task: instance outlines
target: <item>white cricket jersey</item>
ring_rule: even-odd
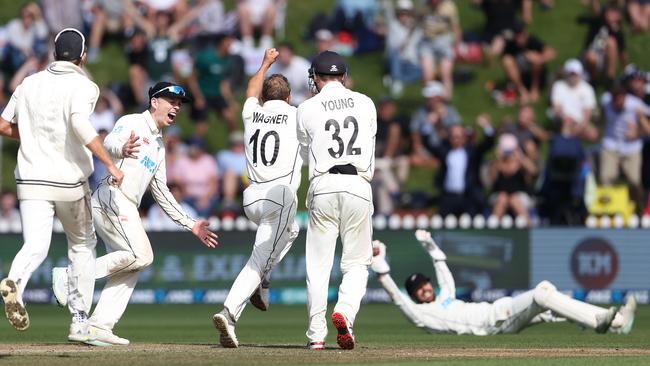
[[[270,100],[261,105],[256,97],[249,97],[243,106],[242,115],[244,126],[244,137],[248,176],[251,184],[261,184],[265,183],[282,184],[290,186],[296,192],[300,184],[302,160],[300,148],[296,134],[296,108],[280,100]]]
[[[97,85],[88,79],[83,70],[72,63],[64,61],[58,61],[50,64],[47,69],[25,78],[12,95],[1,117],[11,123],[17,123],[20,133],[20,144],[15,172],[18,198],[59,201],[76,201],[89,191],[87,179],[94,169],[90,151],[85,147],[97,134],[88,119],[94,108],[99,92]]]
[[[117,121],[114,128],[105,139],[104,145],[112,157],[114,162],[124,174],[124,179],[119,189],[135,206],[139,206],[143,195],[148,188],[150,188],[154,198],[163,210],[173,221],[190,231],[196,221],[188,216],[170,192],[167,186],[165,155],[165,149],[162,134],[149,111],[141,113],[125,115]],[[138,136],[140,145],[136,159],[130,158],[122,158],[122,148],[129,138],[132,131]],[[107,189],[106,184],[102,184],[97,189]]]
[[[297,114],[298,122],[298,139],[302,145],[309,148],[309,179],[328,173],[329,169],[337,165],[351,164],[356,168],[359,176],[369,182],[372,180],[374,170],[375,138],[377,125],[376,120],[377,116],[375,106],[371,99],[360,93],[349,90],[340,83],[331,81],[326,84],[318,94],[299,105]]]
[[[434,302],[420,304],[413,302],[409,296],[402,293],[388,273],[380,277],[380,281],[395,303],[409,320],[419,327],[433,333],[445,333],[483,335],[493,334],[497,331],[494,325],[500,320],[504,320],[507,316],[507,309],[499,309],[494,305],[486,302],[476,303],[468,303],[455,299],[455,285],[453,277],[447,266],[445,261],[434,261],[436,276],[440,290]]]

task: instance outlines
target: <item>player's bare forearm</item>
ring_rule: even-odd
[[[246,98],[254,97],[258,97],[261,93],[265,76],[267,72],[270,67],[275,61],[278,55],[278,51],[274,48],[270,48],[265,51],[264,58],[260,67],[257,72],[253,75],[249,81],[246,92]]]
[[[13,124],[1,118],[0,119],[0,135],[4,136],[9,138],[18,140],[19,138],[19,131],[18,126],[17,124]]]

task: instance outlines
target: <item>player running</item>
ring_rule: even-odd
[[[125,182],[119,189],[110,185],[105,177],[92,196],[93,222],[109,253],[96,260],[96,279],[109,277],[89,321],[90,339],[87,343],[100,346],[128,345],[129,341],[114,334],[112,330],[123,314],[142,270],[153,262],[153,251],[139,215],[138,207],[145,191],[149,188],[158,204],[171,219],[195,235],[205,246],[213,248],[217,246],[216,235],[207,229],[207,220],[195,220],[186,214],[168,189],[166,179],[165,149],[162,137],[162,129],[173,124],[183,102],[188,102],[189,98],[182,87],[168,82],[159,82],[149,90],[149,109],[141,113],[131,114],[121,117],[103,143],[114,160],[125,172]],[[54,268],[52,285],[57,301],[61,304],[65,304],[68,288],[66,280],[66,268]]]
[[[234,282],[224,304],[224,309],[213,316],[214,325],[220,331],[220,342],[223,347],[238,348],[238,342],[235,332],[235,324],[240,317],[247,301],[251,298],[251,303],[262,310],[266,310],[268,303],[268,278],[273,267],[278,264],[290,248],[300,229],[294,221],[297,203],[296,192],[300,184],[300,171],[303,160],[296,134],[296,108],[290,105],[290,86],[286,78],[279,74],[274,74],[265,79],[265,74],[278,57],[278,52],[274,47],[266,50],[261,67],[250,80],[246,92],[247,99],[243,107],[242,115],[244,123],[248,174],[251,185],[244,191],[243,198],[244,209],[248,218],[258,225],[253,251],[248,261]]]
[[[352,349],[356,345],[352,327],[367,286],[368,268],[372,258],[372,228],[371,217],[373,210],[370,182],[374,172],[374,153],[376,129],[376,109],[371,99],[360,93],[348,90],[344,85],[348,66],[336,52],[325,51],[315,58],[309,70],[309,82],[314,96],[298,106],[298,137],[301,144],[309,149],[309,169],[310,185],[307,197],[309,220],[306,243],[306,270],[308,297],[309,327],[306,334],[309,340],[308,349],[323,349],[327,330],[325,317],[330,274],[333,261],[337,238],[340,234],[343,246],[341,262],[342,280],[339,290],[338,299],[331,320],[338,332],[337,342],[342,349]]]
[[[89,80],[82,68],[86,60],[85,38],[77,29],[66,28],[55,36],[55,61],[44,70],[24,79],[13,94],[0,119],[0,134],[20,140],[15,174],[23,232],[24,244],[14,259],[8,277],[0,282],[0,289],[5,307],[5,316],[16,330],[25,330],[31,325],[22,297],[30,277],[47,256],[51,240],[54,214],[61,220],[68,243],[68,257],[70,261],[70,276],[62,279],[69,283],[68,308],[73,317],[68,338],[71,342],[87,339],[88,331],[86,315],[91,309],[94,287],[94,265],[96,238],[91,217],[88,177],[94,170],[90,151],[105,165],[116,185],[121,184],[124,175],[114,164],[89,120],[99,94],[98,86]]]
[[[598,333],[610,332],[624,334],[628,334],[633,326],[636,302],[633,296],[628,296],[624,305],[617,312],[614,308],[606,309],[573,299],[557,291],[554,285],[547,281],[542,281],[533,289],[513,297],[504,297],[492,303],[467,303],[455,298],[455,285],[453,277],[446,264],[446,256],[433,240],[429,232],[419,229],[415,234],[417,239],[432,258],[440,291],[437,297],[429,278],[417,272],[407,278],[405,286],[410,298],[401,292],[389,274],[390,269],[385,259],[386,251],[385,245],[378,241],[372,242],[375,253],[372,263],[372,269],[378,274],[378,279],[392,299],[408,319],[418,327],[433,333],[469,334],[478,335],[491,335],[503,333],[516,333],[536,322],[544,321],[543,313],[550,311],[586,327],[594,329]]]

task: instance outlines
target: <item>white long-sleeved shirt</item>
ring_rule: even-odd
[[[29,199],[61,201],[77,201],[89,190],[87,180],[93,169],[91,153],[85,146],[98,135],[88,120],[99,95],[99,89],[96,84],[89,80],[83,70],[72,63],[64,61],[57,61],[50,64],[47,69],[25,78],[12,95],[10,100],[2,114],[2,118],[11,123],[17,123],[20,133],[20,144],[15,172],[18,198],[22,200]]]
[[[484,302],[478,303],[467,303],[455,298],[455,285],[453,277],[447,266],[445,261],[434,261],[434,266],[440,291],[434,302],[420,304],[413,302],[409,296],[401,292],[389,274],[381,275],[379,280],[394,302],[408,319],[418,327],[433,333],[441,333],[486,335],[495,333],[496,329],[495,324],[498,320],[503,320],[508,314],[492,304]]]
[[[121,117],[116,123],[114,128],[105,139],[104,145],[112,157],[114,162],[124,172],[124,179],[119,189],[134,205],[139,206],[146,189],[150,188],[154,198],[163,210],[173,221],[190,231],[195,222],[183,209],[170,192],[167,186],[165,155],[165,149],[161,132],[149,111],[138,114],[131,114]],[[122,148],[129,138],[132,131],[139,137],[140,148],[136,159],[122,157]],[[102,189],[105,185],[97,189]]]
[[[300,104],[297,111],[298,133],[298,139],[301,145],[309,148],[309,179],[328,173],[329,169],[337,165],[351,164],[355,167],[359,176],[370,183],[374,173],[375,139],[377,127],[376,109],[372,100],[363,94],[347,89],[340,82],[332,81],[326,84],[318,94]]]

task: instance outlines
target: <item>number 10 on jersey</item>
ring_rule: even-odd
[[[280,144],[280,139],[279,134],[275,131],[271,130],[264,134],[261,139],[259,137],[260,133],[260,129],[257,129],[250,139],[248,144],[252,144],[253,150],[253,166],[257,166],[258,158],[258,150],[262,162],[265,166],[269,166],[273,165],[276,161],[278,156]],[[272,158],[268,159],[266,153],[266,145],[270,137],[273,137],[273,141],[274,145]],[[259,149],[258,146],[258,141],[259,143]]]

